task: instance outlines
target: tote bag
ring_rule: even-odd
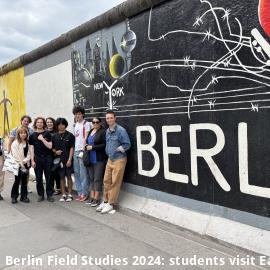
[[[5,158],[4,165],[2,171],[7,171],[12,173],[16,176],[18,176],[19,168],[20,164],[16,162],[11,154],[8,154]]]

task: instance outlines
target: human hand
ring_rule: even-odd
[[[43,141],[44,139],[43,135],[41,134],[38,136],[38,140]]]
[[[91,151],[93,147],[91,145],[87,145],[86,148],[86,150]]]
[[[62,150],[58,150],[56,151],[55,152],[56,155],[61,155],[63,151]]]
[[[32,161],[31,164],[32,168],[34,168],[35,170],[36,165],[35,161]]]

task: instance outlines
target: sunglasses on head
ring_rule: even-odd
[[[97,124],[101,122],[98,121],[92,121],[93,124]]]

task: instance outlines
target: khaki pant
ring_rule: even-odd
[[[123,179],[125,168],[127,162],[127,158],[122,158],[124,159],[120,159],[113,161],[109,159],[106,166],[105,173],[103,181],[104,185],[104,201],[108,202],[111,204],[115,204],[118,198],[118,197]]]
[[[4,172],[2,172],[2,169],[4,164],[4,160],[3,156],[0,156],[0,194],[3,190],[4,186]]]

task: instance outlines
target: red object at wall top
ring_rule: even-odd
[[[259,3],[259,17],[260,23],[266,34],[270,37],[270,0],[260,0]]]

